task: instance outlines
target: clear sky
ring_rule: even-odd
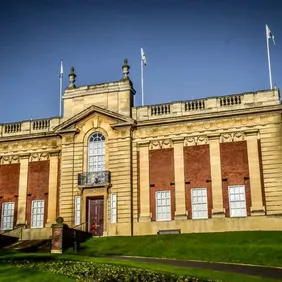
[[[128,0],[47,0],[34,1],[28,0],[2,0],[0,12],[0,123],[55,116],[59,115],[59,82],[60,60],[64,59],[64,88],[68,85],[68,75],[70,67],[74,65],[77,75],[76,86],[119,80],[122,76],[121,66],[124,58],[128,58],[131,67],[130,76],[136,90],[136,105],[141,105],[140,72],[140,46],[142,45],[146,54],[148,64],[144,71],[145,104],[152,104],[214,96],[218,96],[265,89],[269,88],[266,46],[265,24],[268,24],[276,39],[276,46],[270,43],[273,81],[278,88],[282,86],[281,64],[282,60],[282,0],[144,0],[140,1]]]

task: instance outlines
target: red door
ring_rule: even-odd
[[[97,198],[93,199],[88,199],[88,232],[92,233],[95,236],[103,236],[103,232],[104,214],[104,199],[102,198]]]

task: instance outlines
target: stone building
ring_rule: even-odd
[[[51,234],[51,226],[60,215],[70,227],[79,226],[95,235],[104,236],[157,234],[161,230],[179,230],[183,233],[249,230],[282,230],[282,156],[281,107],[279,90],[276,89],[139,107],[134,107],[135,90],[129,76],[129,67],[126,59],[122,67],[123,77],[118,81],[95,85],[75,86],[76,75],[72,67],[69,77],[70,83],[63,94],[64,116],[55,118],[0,124],[0,179],[1,233],[23,226],[23,238],[48,238]]]

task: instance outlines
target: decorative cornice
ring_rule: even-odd
[[[257,129],[253,129],[249,130],[245,130],[244,132],[246,136],[246,137],[257,136],[258,136],[259,132],[259,130]]]
[[[21,160],[24,159],[29,159],[30,155],[30,153],[26,153],[24,154],[19,154]]]
[[[56,133],[60,133],[69,132],[69,130],[74,130],[75,124],[77,123],[86,117],[96,112],[109,117],[118,121],[123,125],[125,124],[123,123],[134,123],[133,119],[131,119],[131,118],[112,111],[93,105],[92,105],[74,116],[68,119],[53,129]]]
[[[220,138],[220,133],[215,133],[213,134],[208,134],[207,136],[209,140],[219,140]]]
[[[132,121],[121,122],[112,124],[109,125],[114,129],[120,127],[135,127],[136,125],[136,121],[132,120]]]
[[[142,147],[148,147],[150,142],[151,141],[142,141],[144,142],[137,143],[137,145],[139,148]]]
[[[53,150],[55,151],[48,151],[49,155],[49,159],[51,157],[57,157],[60,153],[62,151],[58,150]]]
[[[84,96],[102,94],[114,92],[129,91],[131,91],[134,95],[136,92],[129,81],[131,80],[122,80],[124,81],[119,81],[113,82],[94,85],[85,86],[77,87],[73,89],[67,89],[64,94],[63,99],[67,99],[75,97],[80,97]]]
[[[172,138],[173,144],[183,144],[184,140],[184,137],[179,137],[175,138]]]

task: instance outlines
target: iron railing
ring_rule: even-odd
[[[83,223],[73,226],[72,229],[80,230],[83,231],[87,231],[87,222],[83,222]]]
[[[93,185],[93,186],[97,185],[97,186],[110,184],[111,182],[111,172],[109,171],[100,171],[98,172],[91,172],[79,173],[78,176],[78,185],[80,186],[89,185]]]

